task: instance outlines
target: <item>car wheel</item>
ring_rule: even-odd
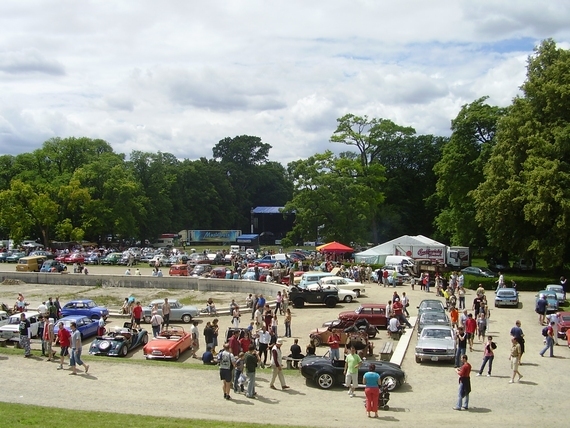
[[[330,308],[334,308],[336,306],[337,302],[338,301],[334,298],[330,297],[325,300],[325,305]]]
[[[314,346],[317,347],[322,345],[322,340],[320,336],[315,335],[312,339]]]
[[[179,348],[176,352],[174,359],[175,360],[177,361],[180,357],[180,351]]]
[[[141,341],[142,345],[146,345],[148,342],[148,335],[144,335]]]
[[[360,298],[361,294],[360,290],[353,290],[356,294],[357,298]]]
[[[416,363],[421,363],[422,361],[422,359],[418,356],[416,356],[415,359]]]
[[[144,321],[143,319],[144,323],[145,323],[149,324],[151,321],[151,317],[149,316],[144,316]]]
[[[388,389],[389,391],[393,391],[396,387],[398,383],[395,377],[391,375],[387,375],[382,379],[382,383],[383,385],[387,384],[391,384],[390,385]]]
[[[368,332],[368,338],[370,339],[374,339],[377,335],[377,331],[374,327],[373,333],[371,328]]]
[[[302,298],[298,298],[294,300],[294,306],[297,308],[303,308],[305,303],[303,299]]]
[[[182,316],[182,321],[185,323],[190,323],[192,321],[192,317],[190,315],[186,314]]]
[[[347,303],[351,303],[353,299],[352,300],[352,296],[348,295],[346,297],[345,295],[344,302]]]
[[[334,383],[334,376],[327,372],[325,373],[321,373],[317,378],[317,382],[318,386],[322,389],[329,389],[333,387]]]
[[[127,346],[123,346],[120,351],[120,356],[122,357],[126,357],[128,353],[128,349]]]

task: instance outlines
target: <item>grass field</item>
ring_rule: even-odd
[[[37,406],[24,405],[0,402],[0,415],[3,415],[3,419],[11,428],[24,427],[61,428],[99,428],[103,426],[119,426],[125,428],[133,427],[140,428],[171,428],[191,426],[209,428],[216,428],[222,426],[226,428],[256,428],[266,426],[277,428],[294,428],[288,425],[249,424],[204,420],[158,417],[100,412],[96,412],[60,409]]]

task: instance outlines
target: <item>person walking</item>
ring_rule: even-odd
[[[468,410],[469,406],[469,395],[471,391],[470,374],[471,370],[471,366],[468,360],[467,355],[462,355],[461,358],[462,363],[461,367],[457,368],[456,371],[459,377],[458,401],[456,405],[452,410]]]
[[[525,342],[524,335],[523,331],[521,327],[521,321],[516,319],[515,326],[511,328],[510,333],[511,337],[515,338],[517,342],[520,346],[520,354],[518,358],[518,364],[522,366],[522,355],[524,354],[525,350]]]
[[[381,381],[380,376],[375,370],[375,364],[371,363],[369,366],[369,371],[366,372],[363,377],[363,380],[365,384],[366,408],[367,416],[371,418],[371,412],[374,412],[374,417],[377,419],[378,415],[379,387]]]
[[[251,398],[256,398],[255,385],[256,369],[260,361],[260,358],[256,351],[255,344],[251,343],[249,346],[248,351],[244,357],[244,365],[247,379],[248,383],[247,386],[246,397]]]
[[[274,384],[277,377],[279,378],[280,383],[283,390],[291,388],[286,384],[282,370],[282,358],[281,347],[283,343],[283,339],[277,339],[276,342],[271,351],[271,357],[272,377],[270,383],[270,389],[276,389]]]
[[[58,331],[57,335],[60,346],[60,365],[58,366],[58,370],[62,370],[65,357],[69,355],[69,350],[71,338],[71,334],[69,332],[65,327],[63,322],[58,322]]]
[[[544,348],[539,353],[541,357],[544,357],[544,354],[548,349],[550,354],[549,357],[554,357],[553,353],[554,341],[554,322],[551,322],[549,326],[545,327],[546,331],[546,344]]]
[[[20,347],[24,349],[24,357],[28,358],[32,356],[31,351],[31,326],[30,322],[26,317],[24,313],[20,313],[19,332],[20,337],[19,341]]]
[[[355,346],[350,346],[350,353],[346,356],[344,370],[345,379],[345,383],[348,387],[348,394],[351,398],[354,396],[355,386],[358,385],[358,370],[362,363],[360,356],[356,352]]]
[[[496,345],[493,341],[492,336],[488,336],[484,348],[484,354],[483,361],[481,367],[477,376],[481,376],[485,367],[488,361],[489,367],[487,377],[491,377],[492,367],[493,362],[494,358],[494,349],[496,349]]]
[[[258,338],[259,356],[263,356],[263,360],[260,367],[264,368],[267,363],[268,349],[271,338],[271,335],[263,325],[261,331],[258,331]]]
[[[152,327],[153,337],[158,337],[162,325],[164,321],[161,315],[159,315],[157,311],[153,309],[150,322]]]
[[[163,328],[168,330],[170,317],[171,309],[171,308],[167,298],[165,298],[161,310],[162,308]]]
[[[70,366],[72,370],[72,375],[77,375],[77,370],[76,365],[84,366],[86,375],[89,370],[89,365],[83,363],[81,359],[82,347],[81,335],[77,327],[75,322],[71,322],[70,327],[72,332],[71,335],[71,349]]]
[[[47,361],[53,361],[55,353],[52,349],[52,345],[54,342],[55,337],[54,336],[54,318],[46,318],[46,322],[44,326],[43,337],[42,339],[44,343],[46,353],[48,358]]]
[[[509,359],[511,362],[511,369],[513,370],[511,379],[508,383],[514,383],[515,375],[518,375],[518,383],[523,376],[519,371],[520,359],[522,356],[521,346],[518,341],[516,337],[511,337],[511,349]]]

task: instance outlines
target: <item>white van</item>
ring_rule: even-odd
[[[230,254],[238,254],[240,251],[240,246],[238,245],[231,245],[230,248]]]
[[[330,276],[334,276],[334,274],[330,272],[316,271],[310,271],[304,273],[301,277],[298,287],[303,289],[307,287],[307,285],[311,284],[318,283],[320,279],[326,277]]]
[[[387,265],[392,265],[406,267],[404,266],[409,265],[413,266],[414,262],[413,258],[406,256],[402,256],[390,255],[386,257],[384,264]]]

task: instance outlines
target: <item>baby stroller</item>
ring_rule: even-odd
[[[381,386],[379,388],[378,409],[387,411],[389,408],[388,403],[390,399],[390,394],[389,390],[394,386],[393,382],[389,381],[387,382],[383,382]],[[364,405],[366,408],[366,401],[364,401]]]

